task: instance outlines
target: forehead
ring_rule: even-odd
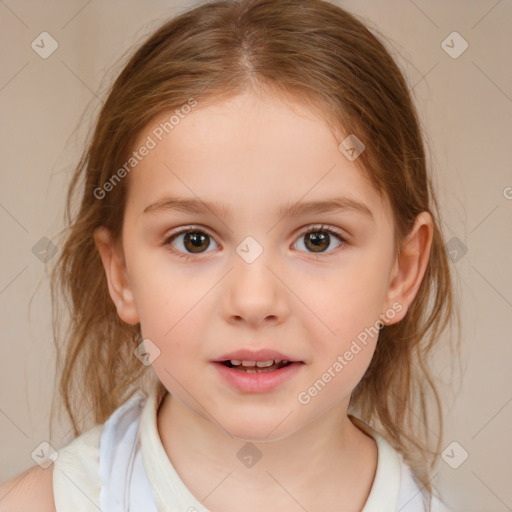
[[[248,211],[250,205],[267,209],[270,203],[277,212],[282,204],[303,200],[320,200],[327,197],[341,196],[370,205],[372,211],[386,206],[361,170],[338,150],[338,142],[328,124],[312,106],[274,96],[257,96],[247,93],[227,100],[210,101],[179,112],[166,112],[149,123],[139,134],[134,145],[134,151],[145,144],[152,147],[130,174],[129,201],[142,210],[165,195],[187,197],[212,202],[232,203],[234,208],[241,207]]]

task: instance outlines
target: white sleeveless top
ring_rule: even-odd
[[[95,426],[58,451],[58,456],[54,464],[53,484],[56,512],[210,512],[187,488],[175,470],[163,447],[157,428],[158,386],[147,396],[139,391],[116,410],[104,424]],[[367,426],[367,433],[375,439],[378,449],[377,469],[370,493],[362,512],[422,512],[426,510],[421,492],[414,481],[410,470],[401,457],[377,432]],[[432,503],[432,512],[452,512],[434,496]]]

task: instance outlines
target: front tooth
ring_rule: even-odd
[[[246,360],[242,361],[242,365],[245,367],[252,367],[256,366],[256,362],[254,361],[244,361]]]
[[[274,364],[274,360],[270,360],[266,361],[259,361],[255,364],[259,367],[269,367],[273,365]]]

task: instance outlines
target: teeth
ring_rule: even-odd
[[[262,361],[256,362],[256,366],[261,368],[266,367],[272,366],[274,364],[274,360],[269,360],[267,361]]]
[[[245,361],[235,360],[230,360],[231,365],[236,366],[243,365],[241,366],[248,367],[256,367],[263,368],[272,366],[273,364],[277,364],[281,362],[281,360],[254,361],[249,361],[243,360]],[[288,361],[282,361],[286,363]]]

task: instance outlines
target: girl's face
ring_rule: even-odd
[[[341,151],[327,124],[310,109],[269,96],[262,99],[246,93],[227,102],[200,105],[178,120],[167,133],[161,128],[175,112],[167,113],[140,132],[135,148],[141,161],[131,171],[123,228],[123,253],[109,263],[99,246],[109,278],[110,291],[122,320],[132,324],[140,323],[154,369],[165,387],[188,411],[220,426],[238,438],[267,441],[287,436],[335,409],[347,411],[350,395],[370,363],[376,344],[379,319],[391,324],[403,318],[413,295],[405,297],[393,255],[393,222],[388,203],[384,203],[353,163]],[[291,368],[265,373],[242,373],[216,362],[239,350],[276,352],[296,362]],[[252,360],[280,359],[263,355]]]

